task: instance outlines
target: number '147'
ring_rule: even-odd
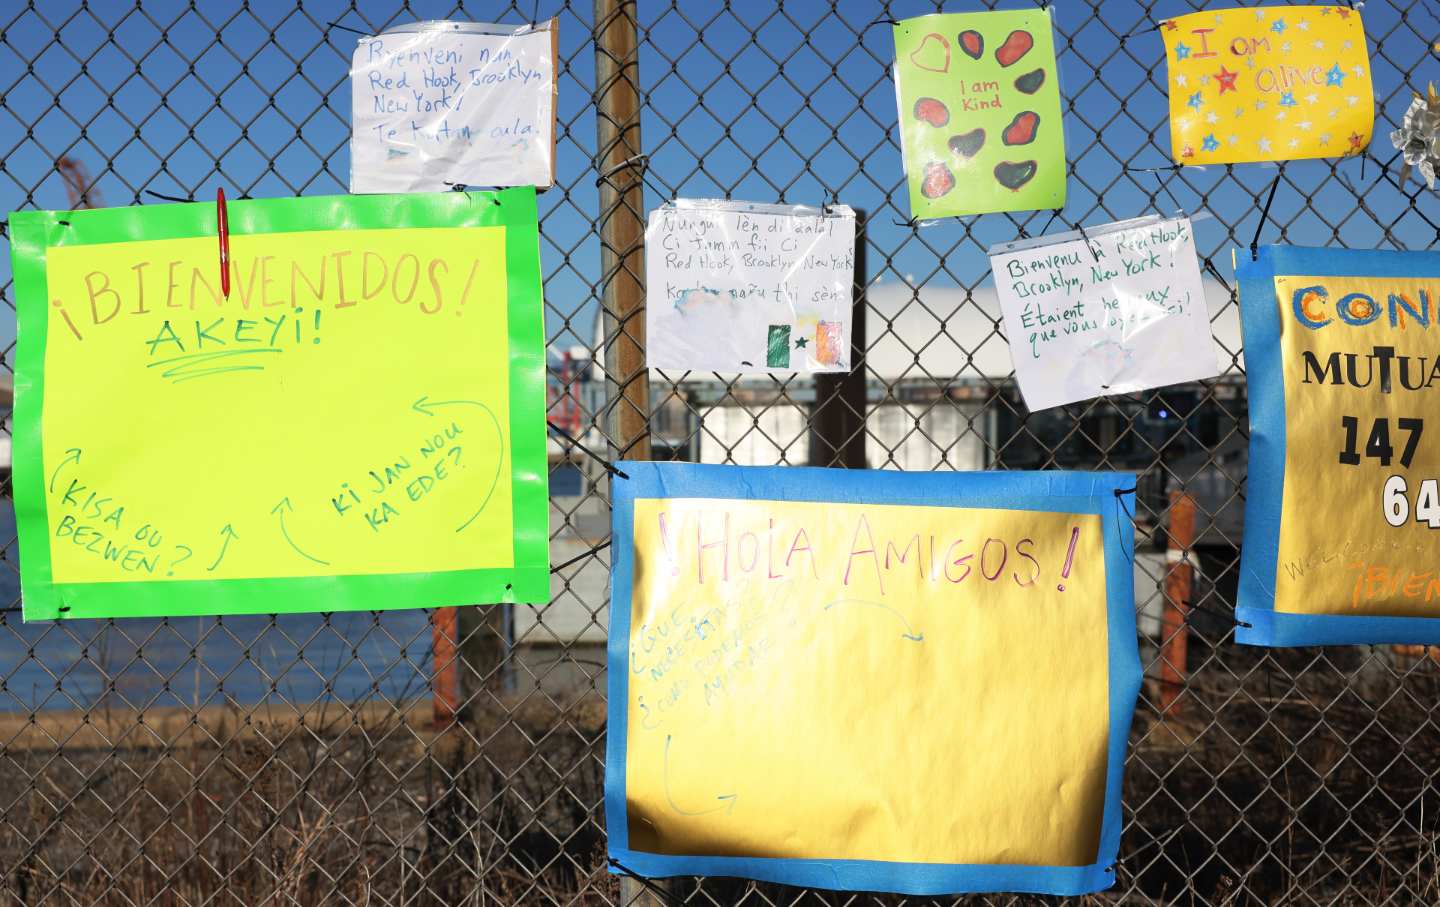
[[[1364,448],[1364,456],[1378,460],[1382,466],[1390,466],[1394,453],[1390,432],[1390,420],[1384,417],[1375,419]],[[1416,418],[1396,418],[1396,425],[1399,432],[1407,433],[1399,461],[1401,466],[1409,468],[1423,432],[1423,420]],[[1339,455],[1339,463],[1347,465],[1360,465],[1362,455],[1357,449],[1359,433],[1359,420],[1352,416],[1342,416],[1341,420],[1345,435],[1345,444]]]

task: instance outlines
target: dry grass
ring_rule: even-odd
[[[307,709],[203,710],[191,722],[189,712],[49,714],[0,718],[0,868],[0,887],[10,904],[148,903],[161,904],[307,905],[609,903],[617,886],[601,869],[602,713],[592,707],[567,710],[536,703],[497,703],[497,711],[437,734],[429,727],[429,701],[404,708],[328,706]]]
[[[594,699],[562,708],[542,700],[495,699],[493,710],[439,734],[431,730],[428,700],[397,709],[383,705],[202,711],[54,713],[0,716],[0,894],[13,904],[421,905],[614,904],[619,886],[603,871],[603,705]],[[1440,729],[1433,710],[1440,695],[1440,665],[1370,649],[1262,653],[1227,648],[1193,677],[1182,699],[1183,714],[1160,721],[1149,690],[1137,714],[1126,784],[1127,825],[1117,888],[1087,903],[1247,905],[1303,903],[1440,904],[1437,775],[1440,771]],[[718,880],[676,886],[699,904],[893,904],[897,898],[847,898]],[[1030,903],[1033,899],[996,898],[993,903]]]

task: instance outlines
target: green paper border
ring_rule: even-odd
[[[55,583],[52,578],[41,437],[48,316],[47,247],[215,236],[216,205],[200,203],[70,211],[18,211],[9,217],[17,308],[13,483],[20,552],[23,617],[27,620],[375,610],[502,602],[545,603],[550,599],[547,437],[545,423],[545,344],[535,188],[519,187],[492,192],[293,198],[233,201],[226,208],[231,234],[400,228],[505,226],[506,235],[513,547],[513,567],[437,572],[228,580],[79,583]]]

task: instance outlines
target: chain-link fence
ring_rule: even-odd
[[[1166,904],[1440,903],[1438,667],[1422,652],[1360,647],[1269,652],[1235,647],[1231,632],[1245,474],[1246,395],[1228,248],[1262,241],[1421,249],[1436,243],[1435,198],[1416,184],[1401,187],[1385,135],[1436,67],[1437,10],[1421,0],[1365,4],[1379,119],[1371,159],[1171,170],[1158,18],[1194,10],[1199,2],[1058,0],[1055,9],[1071,177],[1066,209],[911,226],[903,199],[887,21],[937,10],[920,0],[821,2],[542,0],[520,4],[317,0],[11,1],[0,7],[0,206],[11,208],[155,203],[150,194],[203,198],[218,185],[250,197],[345,192],[348,169],[348,62],[356,35],[415,19],[560,20],[558,184],[540,198],[552,420],[614,456],[909,469],[1122,468],[1141,473],[1136,584],[1146,676],[1127,765],[1124,838],[1116,888],[1096,901]],[[557,570],[548,606],[460,608],[453,667],[461,694],[459,719],[435,721],[436,649],[451,651],[453,611],[21,625],[16,607],[0,615],[0,889],[13,904],[582,904],[619,902],[623,886],[605,871],[602,800],[604,697],[608,506],[603,470],[552,448],[552,540]],[[652,374],[636,366],[644,319],[624,287],[641,278],[635,222],[650,208],[676,195],[817,204],[838,199],[866,212],[858,281],[866,351],[852,378],[823,380]],[[1029,414],[1017,395],[983,252],[991,243],[1162,209],[1214,215],[1196,224],[1225,371],[1216,381]],[[626,885],[626,895],[696,904],[879,904],[902,898],[810,892],[715,879],[673,882],[664,896]],[[1194,609],[1177,622],[1167,540],[1187,537]],[[13,515],[7,507],[0,593],[19,606]],[[947,10],[1025,6],[1020,0],[968,0]],[[1196,512],[1193,533],[1171,525],[1171,505]],[[1280,180],[1269,224],[1259,224],[1258,201]],[[1028,660],[1020,645],[1015,670],[1057,670]],[[1172,643],[1184,627],[1188,671]],[[13,319],[0,330],[13,363]]]

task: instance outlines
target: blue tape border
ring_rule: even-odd
[[[1275,276],[1440,278],[1440,253],[1332,249],[1261,245],[1253,262],[1247,250],[1235,250],[1249,403],[1250,439],[1241,568],[1236,610],[1238,643],[1260,646],[1293,646],[1394,643],[1440,645],[1440,618],[1309,615],[1274,611],[1287,436],[1280,339],[1281,323],[1274,288]]]
[[[748,467],[668,463],[626,462],[627,480],[614,480],[612,526],[614,551],[608,649],[608,702],[605,801],[609,856],[643,877],[728,876],[807,887],[920,895],[1009,891],[1076,896],[1108,889],[1114,882],[1122,821],[1121,795],[1126,746],[1142,675],[1137,646],[1131,559],[1134,545],[1134,475],[1118,473],[1015,472],[977,473],[914,473],[787,467]],[[635,498],[690,497],[968,507],[1096,514],[1102,517],[1107,587],[1110,723],[1106,788],[1097,861],[1087,866],[928,864],[879,861],[661,855],[629,849],[626,803],[626,758],[634,509]]]

